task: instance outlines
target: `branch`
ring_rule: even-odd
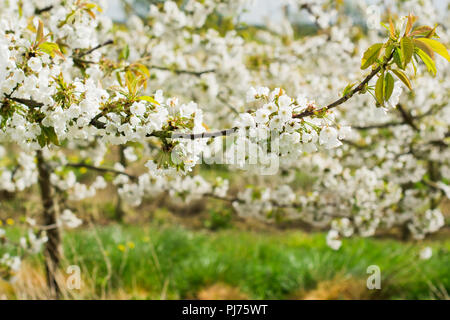
[[[375,124],[364,126],[351,126],[352,129],[360,130],[364,130],[381,128],[385,128],[393,126],[397,126],[404,125],[404,122],[397,122],[391,121],[393,122],[387,122],[383,123]]]
[[[39,108],[43,106],[44,104],[40,102],[39,102],[29,99],[18,98],[12,97],[5,95],[6,97],[7,98],[11,100],[25,105],[31,108]]]
[[[405,125],[405,122],[398,122],[393,121],[389,122],[374,124],[363,126],[351,125],[351,129],[362,130],[372,129],[383,128],[388,128],[386,127]],[[444,104],[440,105],[435,105],[432,107],[426,112],[420,115],[415,116],[411,116],[411,120],[418,120],[422,119],[431,115],[434,115],[436,111],[439,111],[446,105]],[[395,107],[399,108],[399,104]]]
[[[83,168],[90,169],[95,171],[109,173],[113,173],[117,175],[124,175],[128,177],[133,180],[137,180],[138,178],[137,176],[121,171],[110,168],[98,167],[84,163],[68,163],[63,166],[75,168]]]
[[[41,9],[36,9],[35,12],[36,15],[43,14],[41,13],[47,12],[53,9],[53,5],[50,5]]]
[[[315,25],[318,30],[322,29],[322,28],[318,22],[318,18],[319,18],[313,11],[311,8],[309,3],[303,3],[299,8],[300,10],[304,9],[305,10],[314,18],[313,24]]]
[[[328,105],[317,110],[308,109],[300,113],[292,116],[294,118],[298,118],[300,119],[309,116],[325,112],[342,104],[351,98],[355,94],[363,90],[368,82],[383,68],[388,64],[391,59],[392,59],[393,55],[391,54],[382,65],[373,70],[359,85],[352,90],[346,95],[342,97]],[[224,136],[231,134],[237,131],[238,128],[235,127],[230,129],[213,132],[204,133],[200,134],[190,134],[176,133],[172,134],[172,138],[177,138],[194,139],[215,137]]]
[[[78,59],[83,57],[103,47],[114,43],[114,41],[112,40],[107,40],[107,41],[92,48],[84,52],[80,53],[75,56],[75,59]]]
[[[415,131],[419,131],[419,129],[415,124],[413,120],[413,118],[409,112],[404,108],[402,104],[397,104],[397,111],[398,109],[405,123],[415,130]]]
[[[229,103],[219,94],[217,97],[219,101],[220,101],[228,107],[233,113],[238,114],[239,114],[239,110],[238,112],[237,109]]]
[[[311,110],[311,109],[303,111],[303,112],[293,116],[293,118],[302,118],[316,114],[324,113],[329,110],[338,106],[344,103],[348,100],[355,94],[363,90],[365,86],[381,69],[386,67],[390,60],[392,59],[393,55],[391,54],[382,65],[373,70],[360,84],[344,96],[326,106],[321,108],[317,110]]]
[[[207,132],[195,134],[191,133],[173,133],[170,138],[181,138],[194,140],[195,139],[207,138],[211,138],[230,135],[236,132],[239,129],[236,127],[234,127],[230,129],[226,129],[219,131],[211,132]]]
[[[201,71],[197,71],[178,69],[174,69],[167,67],[158,66],[154,65],[151,65],[150,68],[153,69],[158,69],[158,70],[174,72],[176,74],[188,74],[193,75],[198,77],[202,75],[202,74],[211,73],[215,72],[217,70],[213,69],[209,69]]]

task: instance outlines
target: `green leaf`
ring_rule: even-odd
[[[385,101],[388,101],[392,94],[394,87],[394,79],[392,75],[388,72],[385,77],[384,92],[384,97]]]
[[[435,76],[437,71],[436,68],[435,63],[429,55],[428,55],[422,50],[418,48],[416,48],[416,52],[417,54],[421,59],[427,67],[428,71],[434,75]]]
[[[435,31],[437,27],[437,23],[434,28],[424,37],[429,38],[439,38],[439,37],[436,33]]]
[[[382,73],[379,77],[376,83],[375,90],[375,96],[379,104],[383,105],[384,103],[384,73]]]
[[[410,35],[412,36],[427,35],[430,31],[434,30],[431,27],[427,26],[418,26],[420,27],[416,27]]]
[[[415,46],[422,50],[427,54],[433,59],[434,59],[434,53],[433,49],[425,42],[421,40],[423,39],[421,38],[417,39],[414,39],[414,42]]]
[[[420,38],[415,40],[422,42],[426,44],[435,52],[443,57],[448,61],[450,62],[450,56],[445,46],[438,41],[432,39],[426,38]]]
[[[43,29],[44,28],[43,23],[40,19],[38,22],[38,27],[36,35],[36,43],[39,43],[44,38]]]
[[[144,100],[157,105],[160,105],[155,99],[149,96],[141,96],[136,99],[143,100]]]
[[[349,92],[350,94],[351,89],[355,86],[356,83],[351,83],[349,84],[345,87],[343,91],[342,96],[346,96]]]
[[[47,142],[46,135],[45,136],[44,132],[40,132],[42,133],[38,136],[37,137],[38,142],[41,148],[45,147],[45,146]]]
[[[102,12],[102,8],[97,4],[93,3],[88,3],[84,4],[84,7],[88,9],[97,9],[97,11]]]
[[[395,48],[394,55],[393,54],[394,61],[396,64],[400,69],[404,69],[403,59],[402,56],[401,52],[399,48]]]
[[[59,47],[56,43],[48,42],[43,42],[45,43],[41,43],[38,47],[40,50],[46,53],[52,57],[52,58],[57,54],[62,57],[64,58],[63,54],[60,52]]]
[[[48,127],[42,126],[41,128],[46,136],[48,140],[49,141],[58,146],[60,145],[58,138],[58,137],[55,132],[53,127]]]
[[[119,56],[119,59],[122,60],[127,60],[129,56],[129,52],[130,53],[128,44],[124,46]]]
[[[410,62],[414,52],[414,44],[411,38],[407,37],[403,37],[401,41],[401,49],[403,57],[404,67]]]
[[[410,82],[408,78],[402,71],[398,70],[392,70],[392,72],[408,87],[411,91],[412,89],[412,87]]]
[[[361,63],[361,69],[363,69],[363,70],[367,68],[375,62],[378,58],[380,54],[383,44],[381,43],[377,43],[368,48],[364,54]]]
[[[144,76],[148,77],[150,76],[150,72],[146,66],[140,63],[134,63],[129,67],[132,67],[137,70],[139,70],[140,74]]]

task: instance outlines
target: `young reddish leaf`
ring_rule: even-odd
[[[391,38],[395,39],[396,38],[395,29],[394,25],[390,17],[389,22],[389,26],[390,34]]]
[[[418,26],[420,27],[416,27],[410,35],[412,36],[416,36],[427,35],[430,31],[434,30],[431,27],[427,26]]]
[[[434,59],[434,52],[432,48],[424,41],[423,41],[424,39],[429,40],[431,39],[423,38],[417,38],[419,39],[414,39],[414,45],[422,50],[427,54],[433,59]]]
[[[36,43],[40,43],[44,37],[43,31],[44,25],[43,27],[43,23],[40,19],[38,22],[38,27],[36,37]]]
[[[415,15],[409,14],[407,23],[404,36],[409,35],[410,30],[411,30],[413,25],[417,18],[417,17],[413,16]]]
[[[450,56],[445,46],[439,42],[435,40],[427,38],[418,38],[420,39],[416,39],[416,40],[426,44],[428,46],[435,52],[443,57],[448,61],[450,62]],[[426,51],[421,48],[421,49],[427,53]]]

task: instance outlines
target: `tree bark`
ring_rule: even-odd
[[[119,194],[117,194],[117,201],[115,209],[115,220],[118,222],[123,222],[123,218],[125,214],[125,209],[124,211],[122,200]],[[124,151],[125,147],[121,144],[118,151],[119,155],[119,161],[121,165],[125,168],[127,167],[127,162]]]
[[[47,165],[40,149],[37,153],[37,162],[39,178],[38,177],[41,194],[41,198],[43,206],[43,222],[45,226],[57,225],[58,209],[57,203],[55,200],[54,188],[52,186],[50,180],[50,170]],[[61,257],[61,237],[59,228],[50,228],[47,231],[48,242],[47,240],[44,251],[47,284],[53,297],[58,299],[60,295],[60,289],[56,277],[57,268],[58,269]]]

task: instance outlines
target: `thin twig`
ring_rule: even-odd
[[[53,5],[50,5],[41,9],[36,9],[35,12],[36,15],[43,14],[41,13],[47,12],[53,9]]]
[[[204,74],[208,73],[212,73],[216,71],[215,69],[209,69],[201,71],[186,70],[180,69],[174,69],[167,67],[152,65],[151,64],[150,68],[164,71],[168,71],[172,72],[176,74],[188,74],[193,75],[198,77]]]
[[[107,41],[96,46],[86,51],[82,52],[79,54],[77,54],[75,58],[78,59],[83,57],[103,47],[114,43],[114,41],[112,40],[107,40]]]
[[[113,173],[119,175],[124,175],[128,177],[133,180],[137,180],[138,178],[137,176],[121,171],[110,168],[100,167],[95,166],[84,163],[68,163],[64,165],[67,167],[79,168],[83,168],[90,169],[95,171],[108,173]]]

